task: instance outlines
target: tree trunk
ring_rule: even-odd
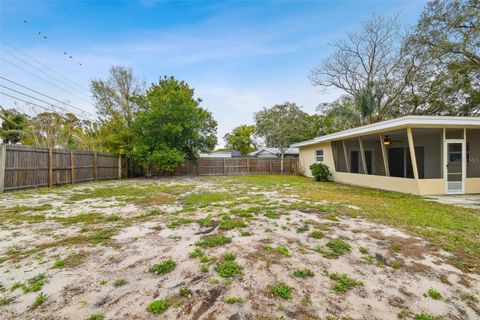
[[[281,173],[284,173],[284,151],[282,151],[281,154]]]

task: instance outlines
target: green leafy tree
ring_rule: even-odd
[[[20,113],[14,109],[7,109],[0,107],[0,119],[2,120],[2,124],[0,128],[0,136],[4,143],[10,144],[14,144],[18,143],[25,137],[29,119],[27,115]]]
[[[231,151],[239,151],[241,155],[245,156],[249,153],[255,150],[256,146],[253,138],[253,134],[255,129],[254,126],[248,125],[241,125],[241,126],[234,128],[231,133],[227,133],[224,137],[226,144],[227,149]]]
[[[133,134],[132,127],[135,120],[135,115],[138,108],[135,98],[144,92],[144,83],[135,78],[132,69],[121,66],[113,66],[110,70],[108,79],[104,80],[95,80],[91,81],[91,92],[103,127],[102,132],[105,147],[112,152],[116,152],[123,154],[131,150],[133,146]]]
[[[276,105],[269,109],[265,108],[254,114],[255,122],[255,131],[256,135],[263,139],[268,147],[274,147],[279,149],[281,153],[281,169],[283,173],[283,162],[285,151],[291,144],[312,138],[312,134],[310,116],[294,103],[287,102],[283,104]]]
[[[137,101],[139,108],[133,126],[133,148],[128,154],[146,169],[147,175],[151,175],[153,169],[156,168],[167,171],[172,171],[186,159],[196,159],[199,152],[212,152],[217,142],[216,135],[217,123],[210,112],[200,106],[201,100],[194,97],[194,90],[188,84],[173,77],[164,77],[156,84],[152,84],[144,96],[139,97]]]
[[[361,114],[353,97],[349,95],[345,95],[334,101],[329,103],[322,103],[317,107],[317,111],[319,114],[311,116],[312,124],[314,127],[315,136],[318,136],[332,133],[346,130],[357,127],[361,125]]]

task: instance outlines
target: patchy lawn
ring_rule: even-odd
[[[443,205],[414,196],[329,183],[318,183],[306,178],[291,176],[256,176],[143,179],[104,182],[0,195],[0,319],[278,319],[478,319],[480,315],[480,210]]]

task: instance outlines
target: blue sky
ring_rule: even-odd
[[[335,90],[322,91],[312,86],[306,75],[332,50],[329,43],[358,28],[361,21],[376,14],[389,16],[399,12],[402,22],[407,26],[415,23],[425,5],[424,1],[173,1],[144,1],[0,1],[0,72],[2,76],[80,108],[95,112],[87,90],[91,79],[105,78],[111,65],[121,64],[132,67],[138,77],[149,83],[156,81],[163,75],[172,75],[189,83],[203,101],[203,106],[210,110],[219,123],[219,144],[223,144],[222,136],[237,125],[253,123],[253,112],[287,101],[296,102],[308,113],[314,113],[318,103],[331,101],[342,93]],[[14,57],[14,55],[35,64],[16,49],[23,51],[76,83],[69,82],[55,74],[60,79],[71,85],[70,87],[58,82]],[[0,105],[14,106],[15,100],[0,95]],[[18,101],[16,106],[25,111],[35,111]],[[61,90],[36,76],[46,79],[69,91]],[[0,91],[21,97],[22,96],[0,86]],[[3,80],[0,84],[15,87]],[[30,74],[17,67],[29,70]]]

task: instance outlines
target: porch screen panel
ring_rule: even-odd
[[[466,132],[467,164],[467,172],[466,174],[467,178],[476,178],[480,177],[480,129],[467,129]]]
[[[342,141],[334,141],[330,144],[332,145],[333,157],[334,157],[335,169],[338,172],[347,172],[347,167],[345,161],[345,155],[343,147]]]
[[[443,155],[442,136],[443,134],[442,129],[436,128],[412,128],[412,133],[415,150],[418,171],[420,179],[440,179],[443,175]]]
[[[359,143],[358,138],[355,138],[346,140],[345,141],[347,152],[347,158],[349,162],[350,168],[350,172],[353,173],[357,173],[364,174],[363,164],[362,159],[362,157],[360,153],[360,147]]]
[[[387,154],[387,158],[390,174],[390,176],[394,177],[409,178],[413,178],[413,168],[410,155],[407,133],[406,129],[401,130],[387,132],[384,132],[384,138]]]
[[[365,159],[366,161],[368,174],[378,175],[385,176],[385,171],[382,153],[380,136],[378,133],[373,135],[363,136],[362,141],[365,154]]]

